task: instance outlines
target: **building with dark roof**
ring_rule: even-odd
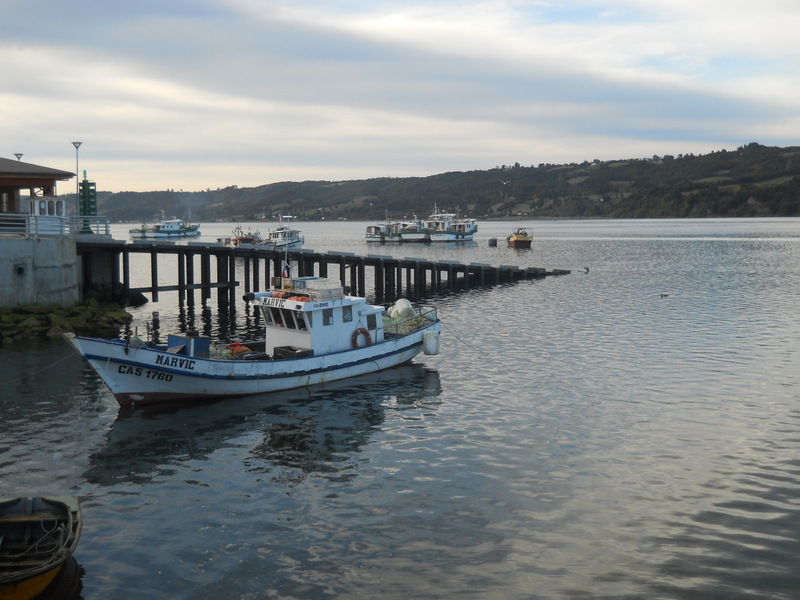
[[[53,200],[52,207],[55,212],[57,205],[55,201],[57,181],[67,181],[76,175],[74,173],[10,159],[0,158],[0,214],[37,214],[39,205],[33,206],[33,200],[45,199],[45,210],[49,204],[48,199]],[[63,211],[63,200],[61,205]]]
[[[73,211],[67,211],[65,200],[56,196],[56,183],[74,178],[73,173],[0,157],[0,252],[4,259],[0,265],[0,307],[16,307],[28,304],[47,305],[53,303],[70,306],[80,300],[80,276],[75,237],[84,225],[83,220],[93,219],[85,216],[80,222]]]

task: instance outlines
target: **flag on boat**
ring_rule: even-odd
[[[288,262],[283,262],[282,270],[281,273],[281,277],[284,278],[290,278],[290,266]]]

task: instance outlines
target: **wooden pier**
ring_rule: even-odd
[[[269,289],[271,277],[280,276],[285,258],[291,263],[293,276],[316,276],[337,278],[356,295],[367,296],[371,286],[376,302],[381,303],[401,297],[419,298],[448,289],[467,289],[565,274],[571,271],[502,265],[498,266],[442,260],[437,261],[369,254],[364,256],[343,252],[318,253],[312,250],[302,249],[284,253],[252,246],[231,247],[213,243],[191,242],[185,245],[150,241],[131,243],[114,240],[77,242],[77,251],[81,261],[84,295],[99,285],[107,289],[112,297],[125,301],[134,292],[150,294],[154,303],[161,292],[178,292],[179,300],[191,306],[195,303],[194,293],[199,292],[202,303],[212,297],[212,290],[216,290],[218,304],[223,307],[233,303],[244,293]],[[149,255],[149,285],[132,286],[131,254]],[[172,256],[176,271],[169,284],[159,283],[161,264],[167,256]]]

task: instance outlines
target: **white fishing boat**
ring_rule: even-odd
[[[376,242],[381,243],[385,242],[386,232],[390,224],[388,223],[381,223],[383,224],[369,225],[366,229],[365,240],[368,242]]]
[[[302,247],[304,243],[304,239],[300,234],[300,230],[286,226],[281,223],[277,229],[267,231],[266,235],[262,235],[259,230],[251,230],[245,231],[239,226],[233,230],[233,236],[222,238],[218,238],[216,242],[237,247],[241,245],[254,245],[268,249],[281,251],[286,250],[293,250]]]
[[[457,213],[438,212],[435,208],[435,212],[424,223],[424,228],[430,242],[472,241],[478,228],[476,219],[462,217]]]
[[[135,239],[155,239],[196,237],[201,235],[199,228],[200,224],[187,224],[183,220],[176,217],[169,219],[166,218],[164,211],[162,211],[162,220],[158,223],[151,225],[142,224],[139,228],[129,229],[130,236]]]
[[[421,220],[416,218],[405,221],[388,221],[367,227],[365,240],[369,242],[386,242],[390,241],[407,242],[438,242],[471,241],[478,229],[476,219],[461,217],[458,213],[439,212],[435,206],[434,211],[427,219]]]
[[[424,226],[424,220],[413,220],[404,222],[400,228],[400,238],[402,242],[423,242],[430,241],[429,235]]]
[[[276,288],[268,292],[247,295],[246,299],[260,310],[265,322],[265,340],[214,346],[209,338],[193,335],[169,335],[167,344],[159,345],[132,337],[114,340],[80,337],[70,333],[65,336],[105,382],[121,405],[151,404],[177,400],[198,401],[207,398],[230,397],[298,388],[378,371],[408,362],[421,352],[438,354],[440,324],[435,309],[413,308],[407,300],[401,299],[387,312],[383,306],[368,304],[364,298],[346,294],[339,281],[316,277],[274,278]]]
[[[375,225],[367,226],[365,238],[366,242],[377,242],[381,243],[390,242],[401,242],[404,229],[413,223],[409,221],[386,221]]]
[[[476,219],[462,217],[457,213],[440,212],[436,206],[433,213],[425,220],[416,219],[401,221],[393,221],[387,220],[381,223],[367,226],[365,238],[367,242],[438,242],[471,241],[478,229]]]
[[[304,238],[300,234],[300,230],[282,225],[274,230],[269,230],[264,238],[262,243],[271,247],[276,250],[290,250],[297,249],[303,246],[304,242]]]
[[[249,230],[245,232],[239,225],[233,231],[231,236],[217,239],[217,243],[222,243],[229,246],[250,245],[259,245],[263,243],[263,238],[258,230],[253,231]]]

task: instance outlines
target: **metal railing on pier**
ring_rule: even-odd
[[[72,237],[77,235],[92,234],[110,235],[110,226],[108,217],[100,216],[45,216],[17,213],[0,213],[0,235],[10,235],[28,237],[44,237],[49,236]]]

